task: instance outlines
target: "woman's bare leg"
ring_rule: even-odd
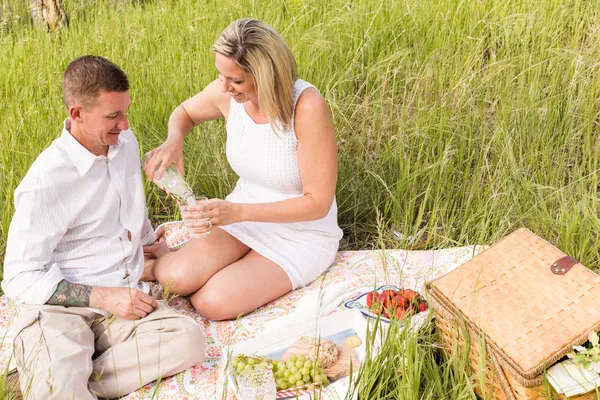
[[[185,295],[195,292],[199,289],[220,270],[244,257],[251,249],[223,230],[215,227],[210,234],[202,238],[193,239],[180,249],[176,251],[168,253],[157,259],[153,267],[153,275],[163,288],[167,288],[172,293]]]
[[[276,299],[292,290],[292,285],[288,276],[280,266],[251,249],[243,258],[222,269],[213,276],[195,293],[190,296],[191,304],[206,318],[212,320],[220,320],[233,319],[250,312],[271,301]]]

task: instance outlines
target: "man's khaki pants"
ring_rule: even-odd
[[[15,359],[19,373],[21,389],[25,399],[39,400],[54,399],[79,399],[114,398],[125,395],[158,378],[164,378],[177,373],[203,360],[204,356],[204,338],[201,328],[190,318],[179,314],[168,308],[163,302],[159,302],[159,307],[143,319],[135,321],[112,317],[105,317],[86,308],[76,307],[20,305],[12,326]]]

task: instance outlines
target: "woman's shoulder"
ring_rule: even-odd
[[[230,108],[231,98],[228,94],[223,92],[221,89],[222,85],[221,85],[219,80],[215,78],[215,80],[211,82],[199,93],[195,96],[200,96],[205,97],[208,102],[212,105],[219,109],[224,116],[227,117]]]
[[[206,86],[202,92],[206,94],[211,101],[215,104],[229,104],[231,97],[226,93],[222,91],[222,85],[218,79],[211,82]]]
[[[310,115],[323,109],[324,108],[329,108],[324,98],[316,87],[310,83],[297,78],[294,86],[295,104],[295,119],[306,117],[310,118]]]
[[[313,85],[306,87],[299,96],[298,100],[296,103],[294,115],[294,131],[299,141],[306,137],[306,135],[311,133],[332,132],[335,137],[329,106],[325,99],[317,89]]]
[[[293,91],[294,101],[296,102],[298,101],[300,96],[305,92],[314,92],[319,93],[318,89],[312,84],[311,83],[306,81],[299,78],[294,82],[294,87]]]

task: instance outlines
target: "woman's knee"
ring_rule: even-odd
[[[164,289],[171,293],[183,295],[187,295],[199,289],[196,283],[190,277],[189,270],[195,266],[193,266],[183,262],[174,263],[170,263],[168,259],[156,265],[154,273],[156,279]]]
[[[214,321],[230,320],[242,315],[238,307],[234,304],[221,293],[202,289],[190,296],[190,300],[195,309],[205,318]]]

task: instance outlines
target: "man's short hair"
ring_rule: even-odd
[[[76,103],[88,106],[93,105],[95,100],[102,91],[111,91],[122,92],[129,89],[129,82],[126,74],[116,65],[110,61],[102,57],[90,55],[86,55],[77,58],[68,65],[65,71],[62,83],[64,104],[68,108]]]

